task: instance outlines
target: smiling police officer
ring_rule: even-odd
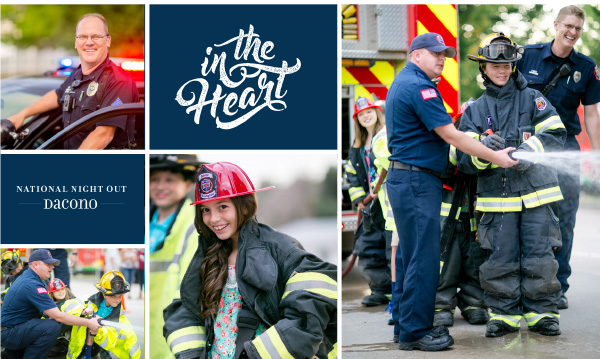
[[[129,75],[110,60],[108,50],[111,44],[111,39],[105,18],[101,14],[92,13],[81,16],[76,27],[75,47],[78,52],[81,64],[58,89],[49,92],[37,101],[17,114],[8,118],[18,129],[27,117],[60,107],[63,109],[63,126],[66,127],[83,117],[101,108],[128,103],[138,102],[139,98],[135,83]],[[135,116],[122,115],[102,121],[79,132],[64,143],[64,149],[120,149],[133,148],[135,143],[134,136],[134,126]]]
[[[521,60],[517,62],[517,68],[524,75],[528,82],[528,86],[543,92],[546,97],[556,109],[567,130],[567,137],[564,147],[564,151],[579,151],[580,147],[575,137],[581,132],[581,125],[577,110],[581,102],[584,109],[584,121],[592,150],[600,151],[600,117],[597,105],[600,101],[600,73],[597,66],[593,60],[575,50],[574,46],[581,36],[586,15],[579,7],[572,5],[560,9],[554,24],[556,36],[552,42],[525,46],[525,51]],[[559,265],[557,277],[561,284],[562,293],[558,309],[568,309],[568,302],[564,293],[570,288],[567,280],[571,273],[570,260],[576,215],[579,204],[580,182],[579,161],[570,161],[572,170],[566,172],[558,171],[558,180],[565,200],[559,202],[558,214],[562,239],[562,249],[555,255]]]

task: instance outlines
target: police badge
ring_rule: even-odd
[[[573,77],[573,78],[576,84],[577,83],[580,81],[581,77],[581,72],[577,71],[575,71]]]
[[[89,85],[86,92],[86,95],[90,97],[95,95],[97,91],[98,87],[98,83],[94,81],[92,81]]]

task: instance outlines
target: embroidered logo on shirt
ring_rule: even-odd
[[[530,74],[538,76],[538,74],[537,70],[533,70],[533,69],[529,71],[529,75]]]
[[[119,99],[121,98],[117,98],[111,105],[112,106],[118,105],[122,105],[124,103]]]
[[[596,64],[594,75],[595,73],[596,80],[600,80],[600,73],[598,69],[598,67]]]
[[[425,100],[426,100],[438,97],[436,91],[433,89],[427,89],[421,91],[421,95],[424,101]]]
[[[38,294],[48,293],[47,292],[47,290],[45,288],[39,287],[37,288]]]
[[[543,97],[539,97],[535,99],[535,102],[538,109],[540,111],[544,110],[546,107],[546,102],[544,98]]]
[[[531,136],[531,133],[529,132],[523,132],[523,137],[522,141],[524,142],[528,140]]]

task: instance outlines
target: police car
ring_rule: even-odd
[[[84,117],[64,130],[62,124],[62,109],[59,108],[27,118],[22,126],[17,130],[9,128],[10,124],[4,119],[17,113],[40,98],[49,91],[57,89],[79,64],[79,58],[65,58],[60,60],[58,69],[46,72],[40,76],[18,77],[3,79],[0,91],[0,104],[2,120],[2,149],[62,149],[64,141],[83,129],[106,119],[121,115],[136,115],[135,130],[136,149],[144,149],[144,96],[145,92],[144,79],[144,64],[143,60],[112,58],[113,62],[130,73],[135,81],[139,93],[140,103],[112,106],[98,110]]]

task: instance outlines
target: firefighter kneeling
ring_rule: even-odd
[[[95,284],[99,292],[90,296],[86,301],[79,299],[67,301],[61,309],[69,314],[88,317],[95,314],[103,319],[99,319],[103,326],[96,332],[88,331],[86,327],[73,326],[67,359],[89,359],[99,354],[101,359],[111,359],[110,353],[122,359],[139,359],[141,355],[139,343],[129,321],[125,316],[123,301],[123,294],[130,292],[130,285],[126,282],[122,273],[118,271],[112,270],[102,276],[100,282]]]

